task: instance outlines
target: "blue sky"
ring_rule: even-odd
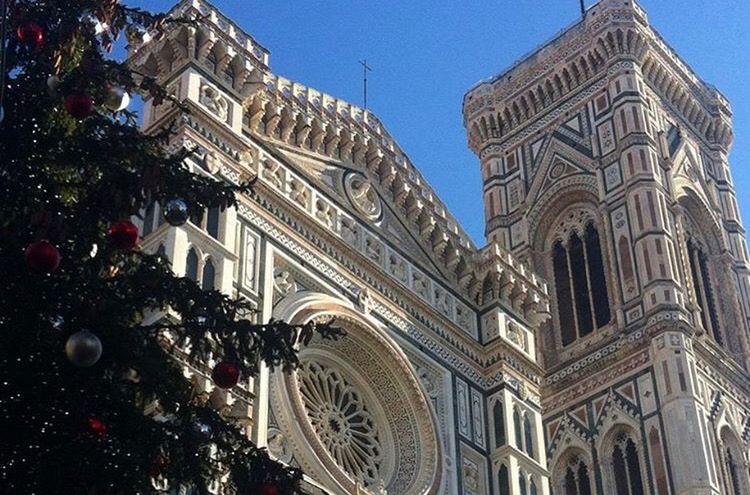
[[[214,4],[270,50],[272,72],[357,104],[362,104],[362,69],[357,61],[366,57],[373,70],[369,76],[368,107],[376,113],[479,246],[485,243],[478,160],[468,149],[460,111],[463,94],[479,80],[495,74],[578,18],[579,1],[571,0],[213,0]],[[742,0],[638,0],[648,13],[651,23],[704,80],[718,87],[733,104],[736,140],[731,158],[743,219],[750,219],[750,169],[750,86],[746,77],[750,62],[750,2]],[[167,10],[174,2],[167,0],[129,0],[128,4],[156,10]]]

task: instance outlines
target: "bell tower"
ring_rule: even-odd
[[[536,335],[547,377],[542,395],[548,451],[554,493],[726,493],[731,476],[720,435],[738,438],[744,427],[730,434],[711,410],[747,401],[750,348],[748,341],[748,265],[744,228],[740,222],[728,162],[732,142],[731,111],[727,100],[713,87],[703,82],[650,25],[644,10],[633,0],[602,0],[587,10],[582,19],[524,59],[471,89],[464,98],[464,117],[470,146],[480,159],[487,240],[511,251],[550,283],[553,317]],[[718,385],[720,376],[735,383],[739,392],[732,397]],[[748,417],[744,407],[737,417]]]

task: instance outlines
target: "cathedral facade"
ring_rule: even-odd
[[[236,209],[210,210],[177,229],[162,222],[158,204],[143,214],[144,249],[165,253],[177,273],[256,304],[258,321],[281,319],[294,323],[335,320],[348,334],[337,342],[315,338],[300,350],[301,367],[291,374],[270,368],[226,394],[199,369],[185,372],[212,403],[280,461],[303,469],[307,493],[317,494],[616,495],[750,494],[750,266],[728,161],[732,138],[730,105],[717,90],[703,82],[650,25],[643,9],[631,0],[600,0],[581,20],[507,70],[469,89],[463,101],[464,124],[482,173],[487,245],[475,245],[375,114],[272,72],[267,49],[205,0],[184,0],[173,9],[173,15],[201,17],[199,25],[175,24],[166,37],[130,45],[131,65],[161,82],[184,107],[145,101],[143,129],[148,133],[172,126],[172,148],[196,150],[186,165],[197,172],[235,183],[257,178],[252,193],[242,196]]]

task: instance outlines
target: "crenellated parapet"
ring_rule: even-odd
[[[185,24],[179,25],[164,36],[154,39],[150,33],[139,38],[128,40],[129,63],[145,75],[154,77],[163,82],[168,80],[175,74],[181,71],[192,61],[199,61],[209,65],[212,72],[221,76],[225,85],[233,93],[241,97],[246,97],[264,85],[263,76],[269,69],[270,52],[248,34],[209,3],[199,0],[184,0],[170,10],[168,15],[183,19],[200,19],[199,25]]]
[[[394,207],[414,236],[443,268],[443,273],[449,280],[456,281],[466,274],[472,252],[476,249],[467,235],[397,143],[373,114],[347,102],[281,77],[269,74],[266,79],[266,88],[250,97],[246,103],[245,131],[329,160],[336,160],[359,169],[378,190],[379,194]]]
[[[548,114],[591,88],[594,82],[612,75],[611,70],[617,62],[628,61],[640,69],[646,79],[697,134],[710,143],[728,150],[732,143],[731,112],[728,102],[716,89],[702,81],[649,24],[645,13],[636,2],[625,0],[602,0],[588,10],[582,19],[498,75],[479,83],[465,95],[463,110],[469,145],[478,155],[490,145],[505,143],[534,124],[538,124]]]
[[[496,302],[530,328],[548,314],[547,285],[510,254],[495,245],[479,250],[377,117],[365,109],[302,84],[274,74],[267,67],[269,53],[206,2],[185,1],[173,9],[174,15],[203,16],[210,21],[195,28],[179,26],[161,39],[131,47],[131,64],[163,81],[172,94],[201,116],[181,117],[179,121],[193,123],[193,130],[180,126],[191,137],[183,136],[177,140],[202,150],[197,154],[210,172],[233,178],[258,176],[260,184],[266,185],[291,207],[363,255],[363,263],[372,263],[390,276],[471,335],[478,335],[475,304],[487,307]],[[342,185],[346,192],[342,206],[320,192],[319,177],[256,145],[261,142],[349,170]],[[430,264],[415,263],[371,233],[388,230],[380,210],[388,207],[429,257]],[[180,115],[179,109],[170,105],[155,106],[145,101],[145,128],[164,126]],[[232,73],[236,79],[224,78],[226,69],[239,66],[246,68]]]
[[[475,262],[472,280],[467,285],[467,289],[474,299],[479,302],[480,307],[487,307],[495,303],[500,303],[525,320],[531,327],[535,328],[549,318],[549,297],[548,284],[496,243],[491,243],[478,252]]]

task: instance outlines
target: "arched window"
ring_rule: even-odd
[[[208,211],[206,226],[206,230],[210,236],[218,240],[219,236],[220,211],[218,207],[211,207]]]
[[[725,488],[727,495],[738,495],[747,493],[742,489],[746,486],[744,480],[745,476],[742,465],[741,451],[738,447],[738,443],[736,439],[729,428],[726,427],[721,431],[722,457],[725,479]]]
[[[612,453],[612,457],[616,490],[617,495],[643,495],[643,486],[639,460],[637,449],[635,444],[631,437],[625,432],[620,432],[616,438]]]
[[[521,495],[528,495],[527,490],[527,486],[525,477],[523,473],[524,472],[519,472],[518,482],[519,484],[519,491]]]
[[[712,288],[709,277],[707,257],[704,251],[698,243],[693,239],[689,239],[687,243],[688,256],[693,283],[697,302],[701,310],[701,322],[703,327],[709,335],[713,336],[717,343],[722,344],[722,339],[718,319],[718,314],[715,306]]]
[[[197,213],[193,213],[189,218],[190,222],[194,224],[197,228],[202,228],[203,220],[205,215],[203,211],[202,210]]]
[[[186,277],[187,277],[194,281],[197,281],[198,271],[198,255],[192,247],[188,253],[186,260]]]
[[[552,248],[553,270],[562,346],[568,345],[579,338],[583,337],[604,326],[610,322],[611,316],[606,279],[599,234],[593,223],[589,222],[580,234],[574,230],[564,239],[557,239]],[[574,218],[574,212],[570,216]]]
[[[573,310],[572,293],[570,283],[570,276],[567,253],[561,242],[557,241],[553,248],[554,280],[556,291],[562,346],[570,344],[576,339],[576,325]]]
[[[215,268],[211,259],[209,257],[205,262],[202,273],[202,288],[205,290],[213,290],[215,287]]]
[[[501,465],[498,471],[498,477],[499,491],[500,495],[510,495],[511,491],[510,492],[510,487],[508,471],[507,467],[505,465]]]
[[[514,408],[513,414],[513,418],[515,438],[515,442],[516,446],[519,450],[523,450],[523,436],[520,413],[518,409]]]
[[[493,407],[493,412],[494,432],[495,448],[505,445],[506,441],[505,432],[505,424],[503,404],[500,400],[497,400]]]
[[[525,445],[525,449],[527,454],[533,459],[535,455],[534,450],[533,429],[528,414],[524,418],[523,423],[524,427]]]
[[[154,229],[155,209],[155,202],[151,200],[145,210],[143,224],[142,236],[145,237],[151,233]]]
[[[530,481],[529,491],[529,495],[537,495],[537,487],[535,482],[533,478]]]
[[[557,476],[562,476],[561,485],[562,492],[561,495],[591,495],[591,481],[589,475],[589,470],[587,464],[577,455],[570,455],[565,462],[564,472],[558,470]]]

